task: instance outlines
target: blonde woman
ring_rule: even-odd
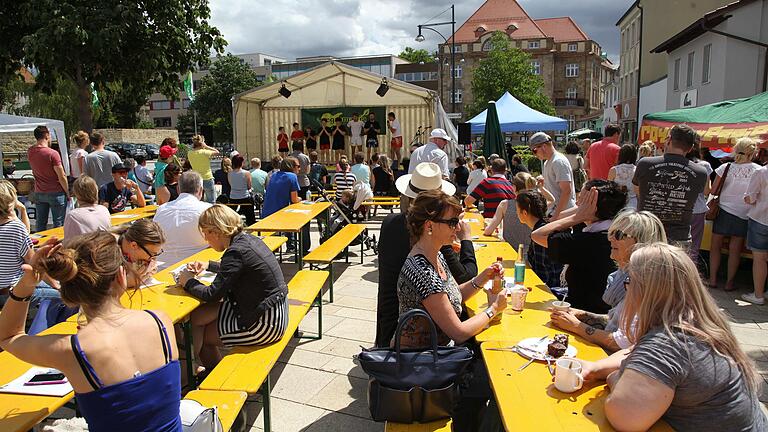
[[[651,157],[656,155],[656,149],[655,145],[651,140],[647,140],[640,145],[638,152],[638,160],[644,157]]]
[[[88,153],[85,149],[90,142],[90,138],[87,132],[81,130],[72,136],[71,142],[75,145],[69,156],[70,162],[70,177],[75,179],[80,177],[85,171],[85,158]]]
[[[719,201],[720,209],[712,227],[712,235],[710,247],[710,264],[709,283],[710,287],[717,287],[717,276],[721,262],[721,249],[725,238],[729,238],[728,251],[727,278],[724,289],[729,292],[735,289],[734,280],[741,258],[741,254],[747,234],[748,224],[748,212],[751,206],[744,201],[744,196],[747,191],[751,177],[761,167],[752,161],[752,157],[755,153],[757,141],[750,138],[740,138],[733,149],[734,162],[722,165],[715,170],[716,177],[711,190],[716,193],[719,189]]]
[[[63,226],[64,236],[68,240],[79,235],[100,230],[108,230],[112,227],[109,210],[105,207],[98,204],[98,188],[95,180],[85,174],[76,179],[73,185],[73,193],[77,201],[77,208],[67,212]]]
[[[728,321],[702,283],[695,265],[684,250],[664,243],[655,243],[639,247],[632,253],[628,267],[627,291],[620,327],[635,345],[631,351],[624,350],[596,363],[581,360],[586,380],[606,379],[611,392],[605,403],[605,416],[616,430],[647,430],[661,418],[677,431],[765,431],[768,425],[758,399],[763,380],[752,361],[742,350],[731,330]]]
[[[524,248],[523,254],[526,254],[530,243],[531,232],[531,228],[521,222],[517,215],[516,199],[508,199],[499,203],[495,213],[488,226],[485,228],[484,235],[488,236],[492,236],[500,224],[502,225],[502,238],[517,250],[518,245],[522,244]],[[552,202],[555,200],[547,190],[543,187],[543,183],[539,184],[536,179],[526,172],[520,172],[512,178],[512,185],[516,195],[525,190],[539,190],[548,202]]]
[[[571,308],[569,312],[552,311],[551,321],[554,326],[570,332],[600,346],[611,353],[632,346],[628,338],[619,327],[621,315],[624,305],[626,291],[624,285],[628,277],[627,267],[634,247],[638,244],[644,243],[667,242],[663,224],[655,215],[647,211],[638,212],[633,209],[625,209],[615,217],[608,231],[608,237],[611,244],[611,258],[618,264],[618,269],[609,275],[602,301],[611,306],[607,314],[597,314],[587,311]]]
[[[210,247],[219,252],[224,252],[220,262],[192,262],[179,275],[179,284],[193,296],[207,302],[195,310],[191,316],[195,354],[207,369],[212,369],[221,359],[220,346],[253,345],[263,345],[275,342],[282,338],[288,323],[287,285],[276,257],[261,239],[243,231],[240,216],[233,210],[221,204],[217,204],[203,211],[199,219],[198,226]],[[209,287],[194,277],[205,269],[218,274]]]
[[[204,194],[206,202],[213,203],[215,199],[215,193],[213,175],[211,168],[211,158],[219,154],[218,150],[206,144],[202,135],[196,135],[192,137],[193,149],[188,152],[187,156],[187,160],[190,164],[193,170],[199,173],[203,180]]]

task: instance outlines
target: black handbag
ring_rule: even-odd
[[[395,334],[395,347],[364,349],[358,356],[361,367],[369,376],[368,400],[371,416],[376,421],[389,421],[401,423],[427,422],[450,417],[458,397],[458,386],[457,382],[474,357],[472,351],[465,347],[442,347],[437,345],[437,332],[431,317],[424,310],[412,309],[401,316]],[[429,322],[431,333],[431,349],[411,349],[401,350],[400,343],[401,330],[405,323],[417,316],[423,317]]]

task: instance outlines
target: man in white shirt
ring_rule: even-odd
[[[440,168],[443,178],[448,179],[450,174],[449,167],[448,157],[445,151],[443,150],[451,139],[443,129],[438,128],[431,131],[429,142],[425,145],[420,147],[413,151],[410,161],[408,174],[412,174],[417,166],[421,163],[426,162],[436,163]]]
[[[567,158],[554,147],[554,144],[550,136],[542,132],[537,132],[529,139],[528,144],[533,154],[543,163],[542,172],[545,188],[554,196],[554,202],[548,207],[548,213],[553,221],[558,219],[561,212],[575,206],[576,204],[575,197],[576,197],[573,179],[573,172]]]
[[[158,258],[158,271],[168,267],[208,247],[198,227],[198,220],[202,212],[212,205],[201,200],[203,195],[203,182],[201,177],[197,172],[189,170],[181,175],[178,182],[178,186],[180,194],[176,200],[163,204],[158,208],[153,220],[161,227],[168,241],[164,245],[163,252]]]
[[[365,122],[359,120],[359,117],[358,113],[353,113],[352,120],[348,122],[347,127],[351,136],[350,141],[351,142],[352,154],[363,151],[363,145],[362,130]]]
[[[403,145],[403,140],[401,126],[400,122],[396,119],[394,111],[393,112],[388,113],[388,128],[391,133],[391,155],[393,159],[395,166],[398,166],[401,159],[401,149]]]

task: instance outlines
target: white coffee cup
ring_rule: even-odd
[[[582,388],[584,381],[582,374],[582,365],[578,360],[572,359],[558,359],[556,362],[554,386],[560,391],[564,393],[572,393]]]
[[[569,302],[556,300],[552,302],[552,306],[553,310],[561,312],[569,312],[571,304]]]

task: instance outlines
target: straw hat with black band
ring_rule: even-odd
[[[428,190],[440,189],[448,195],[454,195],[456,191],[456,187],[451,183],[443,179],[442,172],[437,164],[429,162],[423,162],[416,167],[413,173],[401,176],[396,180],[396,188],[402,194],[414,200],[419,193]]]

